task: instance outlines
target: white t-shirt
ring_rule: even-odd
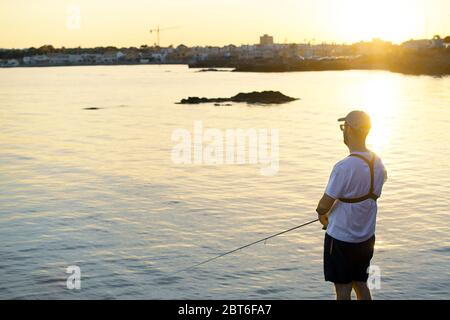
[[[356,203],[348,203],[337,201],[333,207],[329,215],[329,223],[327,229],[327,233],[335,239],[347,242],[356,243],[364,242],[373,236],[375,232],[377,209],[377,204],[373,199],[369,199]],[[369,193],[370,187],[370,170],[368,164],[358,157],[346,157],[335,165],[330,176],[325,193],[329,196],[335,199],[342,198],[356,198],[364,196]],[[387,177],[387,172],[380,158],[375,155],[374,168],[374,193],[379,196],[381,195],[382,187]],[[370,161],[371,156],[371,152],[352,152],[361,155]]]

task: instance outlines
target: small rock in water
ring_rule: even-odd
[[[219,103],[214,103],[214,106],[232,106],[232,104],[228,103],[223,104]]]
[[[230,72],[227,70],[212,68],[205,68],[203,69],[202,69],[196,72]]]
[[[224,102],[245,102],[251,104],[279,104],[293,101],[298,99],[287,96],[278,91],[266,91],[258,92],[254,91],[249,93],[240,93],[232,97],[228,98],[222,98],[188,97],[187,99],[183,99],[178,103],[183,104],[190,104],[211,103],[215,103],[216,106]]]

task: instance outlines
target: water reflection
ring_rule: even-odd
[[[401,110],[402,104],[401,100],[402,96],[402,82],[396,75],[392,75],[388,73],[379,73],[362,82],[360,90],[353,93],[359,95],[358,99],[358,105],[365,109],[371,117],[372,121],[372,129],[368,139],[368,145],[381,155],[389,148],[392,137],[394,119],[398,118],[398,114]]]
[[[323,232],[314,226],[242,252],[176,279],[169,278],[172,271],[311,219],[333,164],[347,154],[336,119],[355,107],[368,110],[374,122],[368,145],[383,157],[391,178],[380,201],[375,262],[386,276],[381,291],[373,293],[378,298],[448,298],[448,293],[431,289],[448,280],[448,236],[449,232],[448,213],[436,207],[449,206],[450,180],[448,165],[450,150],[442,142],[448,140],[450,115],[450,78],[411,77],[379,71],[317,72],[274,74],[232,73],[199,73],[182,66],[165,67],[135,66],[125,67],[18,68],[0,71],[0,174],[1,178],[0,227],[0,267],[6,276],[0,277],[0,297],[61,298],[333,298],[332,291],[323,281],[321,261]],[[202,120],[205,126],[222,130],[229,128],[280,128],[280,171],[273,177],[262,177],[255,166],[176,166],[170,160],[172,131],[179,128],[192,129],[195,120]],[[190,95],[220,97],[253,90],[276,90],[303,99],[283,106],[254,108],[241,103],[226,107],[177,105],[173,102]],[[65,267],[79,263],[86,279],[78,296],[54,283],[65,280]],[[83,110],[88,106],[97,106],[100,110]],[[44,274],[55,281],[41,281]]]

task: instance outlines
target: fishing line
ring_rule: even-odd
[[[315,219],[315,220],[310,221],[289,229],[280,232],[264,238],[245,245],[240,247],[221,254],[203,261],[195,264],[183,269],[177,271],[172,274],[178,274],[178,273],[186,271],[208,263],[219,258],[233,253],[256,244],[267,240],[278,236],[292,231],[303,227],[313,223],[319,221],[319,219]]]

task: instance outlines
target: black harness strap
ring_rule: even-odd
[[[373,153],[370,161],[368,160],[364,157],[358,154],[350,154],[349,157],[353,156],[361,159],[369,166],[370,172],[370,188],[369,193],[361,197],[355,198],[340,198],[337,200],[347,203],[356,203],[364,201],[368,199],[372,199],[376,202],[379,197],[373,192],[374,188],[374,164],[375,156]]]

